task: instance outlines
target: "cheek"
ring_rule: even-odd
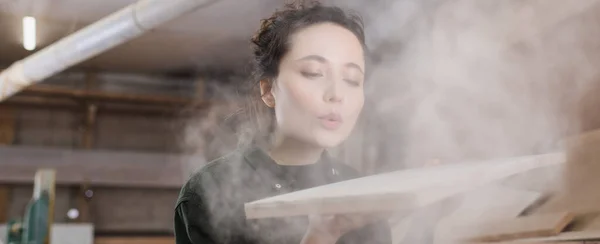
[[[280,89],[281,95],[279,99],[287,109],[294,110],[295,112],[306,113],[312,113],[320,105],[318,100],[317,91],[315,87],[311,87],[311,84],[309,82],[297,81],[292,80],[281,84]]]
[[[352,115],[356,116],[361,113],[362,110],[364,105],[364,93],[361,88],[361,90],[357,90],[349,92],[349,96],[346,98],[348,99],[347,104],[348,111],[350,115]]]
[[[349,114],[350,116],[353,120],[352,127],[355,124],[359,116],[360,115],[364,105],[364,99],[361,95],[360,97],[357,97],[350,105]]]

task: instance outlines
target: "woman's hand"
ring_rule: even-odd
[[[348,232],[365,226],[372,223],[386,218],[387,214],[346,214],[342,215],[331,215],[309,216],[309,226],[302,242],[304,244],[334,244],[343,235]]]

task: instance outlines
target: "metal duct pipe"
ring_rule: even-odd
[[[151,29],[185,14],[192,12],[199,8],[215,2],[217,0],[141,0],[122,9],[37,52],[22,60],[16,62],[0,74],[0,102],[26,87],[49,77],[112,48],[139,36]]]

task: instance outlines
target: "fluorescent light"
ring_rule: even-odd
[[[26,50],[31,51],[35,49],[36,47],[36,19],[33,17],[28,16],[23,18],[23,46]]]

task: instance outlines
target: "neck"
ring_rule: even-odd
[[[318,162],[325,148],[318,147],[295,139],[287,138],[282,140],[270,149],[269,154],[274,161],[278,164],[283,165],[304,165],[313,164]]]

